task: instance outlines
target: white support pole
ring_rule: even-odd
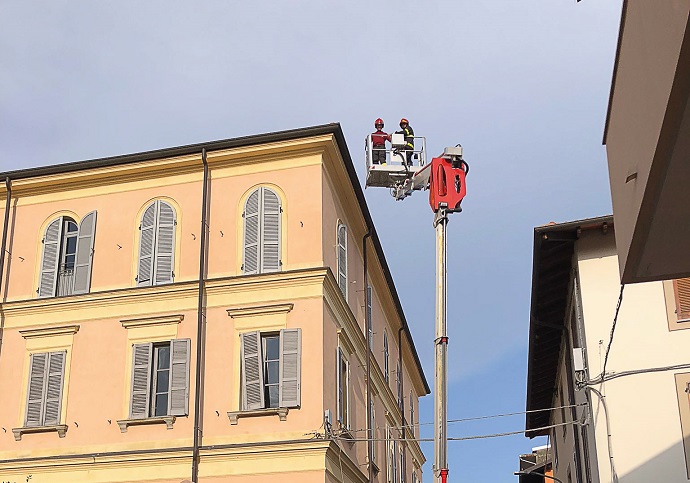
[[[435,314],[436,322],[435,359],[434,428],[434,447],[435,458],[434,471],[436,480],[445,483],[448,472],[447,449],[447,308],[447,233],[448,212],[445,207],[438,210],[434,222],[436,233],[436,254],[437,258],[436,277],[436,303]]]

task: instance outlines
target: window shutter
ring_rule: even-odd
[[[341,223],[338,227],[337,238],[337,258],[338,280],[338,285],[347,300],[347,227]]]
[[[37,354],[31,354],[30,359],[30,365],[29,384],[27,393],[27,405],[25,423],[26,427],[42,425],[44,407],[43,400],[44,401],[46,372],[48,361],[48,353],[41,353]]]
[[[149,413],[149,408],[151,380],[151,366],[153,350],[153,343],[133,344],[133,355],[131,385],[130,418],[135,419],[142,419],[148,417]]]
[[[262,409],[265,405],[264,398],[264,387],[263,364],[260,333],[256,331],[247,333],[241,335],[242,385],[242,401],[244,410]]]
[[[44,420],[44,425],[49,426],[59,424],[64,375],[64,368],[66,352],[64,351],[50,353],[48,359],[47,377],[45,401]]]
[[[280,359],[279,364],[280,370],[279,381],[279,407],[300,407],[301,375],[301,329],[282,329],[280,335]]]
[[[92,211],[85,216],[80,225],[77,244],[75,265],[73,294],[81,294],[90,292],[90,288],[95,237],[96,219],[96,211]]]
[[[43,254],[41,268],[39,291],[39,297],[51,297],[55,296],[58,270],[60,259],[60,245],[62,237],[63,217],[59,217],[48,226],[46,230],[43,242]]]
[[[190,339],[177,339],[171,341],[171,379],[168,414],[176,416],[184,416],[188,415],[189,392],[189,379]]]
[[[681,279],[674,280],[674,285],[676,300],[676,311],[678,319],[690,319],[690,278],[683,278]]]
[[[281,212],[280,200],[276,193],[267,188],[261,188],[262,196],[262,202],[260,216],[260,233],[261,237],[260,252],[260,258],[261,262],[260,269],[261,273],[280,271],[280,220]]]
[[[141,219],[138,267],[137,286],[145,286],[152,285],[153,269],[153,257],[155,236],[156,214],[157,202],[154,202],[146,209]]]
[[[169,204],[164,201],[157,201],[158,206],[157,213],[154,257],[155,261],[154,274],[154,285],[173,283],[174,258],[175,238],[175,226],[176,216],[174,208]]]
[[[243,274],[254,274],[258,273],[259,267],[259,213],[260,189],[256,189],[248,198],[245,204],[244,219],[244,236],[243,259]]]

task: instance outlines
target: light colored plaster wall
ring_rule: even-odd
[[[170,201],[177,211],[175,282],[198,279],[201,219],[202,173],[200,172],[127,182],[92,188],[61,190],[54,193],[23,196],[17,191],[17,208],[9,223],[14,226],[13,236],[8,239],[9,269],[8,301],[36,298],[44,232],[50,221],[61,215],[71,216],[78,222],[89,212],[97,210],[97,220],[91,288],[92,292],[136,286],[137,264],[140,220],[144,209],[154,198]],[[319,204],[321,175],[320,158],[312,156],[296,161],[299,167],[285,168],[281,161],[267,162],[255,169],[229,167],[211,168],[209,228],[209,277],[240,275],[242,262],[243,207],[247,196],[258,186],[270,187],[279,194],[283,205],[282,232],[282,270],[321,266],[321,217]]]
[[[674,372],[660,372],[622,377],[596,387],[605,395],[609,411],[615,468],[622,483],[640,483],[652,481],[679,482],[687,481]],[[685,330],[670,332],[668,328],[667,309],[662,282],[652,282],[626,286],[606,372],[616,372],[687,363],[690,332]],[[620,289],[618,274],[618,267],[613,234],[603,235],[599,232],[585,233],[577,244],[577,264],[581,286],[588,363],[590,377],[596,377],[601,371]],[[610,481],[605,420],[602,406],[593,394],[599,473],[602,481]]]
[[[42,253],[42,241],[46,226],[59,215],[72,216],[78,224],[88,212],[97,210],[97,217],[91,292],[136,286],[139,227],[141,213],[153,199],[165,199],[171,201],[177,212],[177,230],[175,272],[175,281],[191,280],[198,277],[199,236],[194,240],[192,233],[199,234],[200,220],[200,174],[172,176],[161,181],[161,186],[152,186],[149,180],[102,187],[98,189],[86,188],[33,196],[22,196],[18,193],[17,209],[12,222],[15,226],[13,237],[8,240],[8,250],[11,254],[7,301],[36,298]]]

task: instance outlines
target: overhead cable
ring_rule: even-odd
[[[448,441],[462,441],[493,438],[521,434],[531,432],[540,431],[557,427],[572,425],[582,425],[581,421],[569,421],[566,422],[524,430],[506,432],[483,435],[476,435],[460,437],[448,437]],[[337,440],[353,442],[380,441],[394,441],[401,442],[405,441],[428,442],[433,442],[434,438],[354,438],[335,434],[331,437]],[[344,431],[339,434],[348,434]]]
[[[455,423],[473,421],[520,415],[563,409],[569,409],[569,408],[586,406],[589,403],[578,403],[580,404],[575,404],[538,409],[515,412],[491,415],[464,418],[448,420],[448,423]],[[426,422],[420,423],[396,426],[388,426],[392,429],[396,429],[400,430],[404,428],[409,428],[422,426],[433,425],[433,422]],[[358,429],[356,430],[350,430],[351,433],[366,432],[368,429]],[[384,429],[378,426],[372,429]]]

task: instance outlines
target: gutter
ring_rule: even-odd
[[[199,261],[198,302],[197,310],[198,314],[195,388],[194,435],[192,453],[192,483],[198,483],[199,461],[199,455],[202,433],[201,420],[202,398],[202,369],[204,361],[205,339],[204,325],[205,321],[205,307],[204,300],[207,259],[207,246],[208,230],[207,217],[209,209],[208,188],[208,179],[209,171],[206,153],[206,149],[202,147],[203,177],[202,208],[201,219],[201,235]]]

